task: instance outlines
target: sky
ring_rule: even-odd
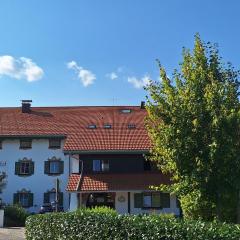
[[[157,58],[165,68],[170,76],[181,60],[182,47],[193,49],[194,35],[197,31],[205,42],[219,43],[220,54],[226,62],[230,61],[236,68],[240,69],[240,0],[203,0],[199,1],[187,0],[67,0],[43,0],[39,1],[27,0],[0,0],[0,107],[20,106],[20,99],[33,99],[32,106],[130,105],[138,105],[144,100],[147,93],[142,87],[147,84],[149,79],[158,80],[159,76],[156,60]]]

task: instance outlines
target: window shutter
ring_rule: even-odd
[[[49,161],[45,161],[44,164],[44,172],[45,174],[49,174],[50,172],[50,162]]]
[[[134,196],[134,208],[142,208],[143,202],[143,198],[142,193],[135,193]]]
[[[34,162],[30,162],[29,165],[29,175],[33,175],[34,173]]]
[[[19,194],[18,193],[14,193],[13,196],[13,204],[18,204],[19,202]]]
[[[58,195],[59,193],[58,197],[59,195],[59,206],[63,206],[63,192],[59,192]]]
[[[20,175],[20,167],[21,163],[19,162],[15,162],[15,175]]]
[[[161,203],[161,207],[164,208],[170,208],[170,194],[168,193],[161,193],[160,195]]]
[[[45,192],[44,195],[44,203],[50,203],[49,196],[49,192]]]
[[[60,161],[59,164],[59,173],[62,174],[64,173],[64,161]]]
[[[32,207],[33,205],[33,193],[28,193],[28,207]]]

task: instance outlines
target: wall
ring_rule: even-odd
[[[47,139],[34,139],[32,142],[32,148],[27,150],[19,149],[19,140],[4,140],[2,144],[2,148],[0,151],[0,163],[6,161],[6,166],[0,166],[0,171],[6,171],[7,175],[7,183],[6,187],[1,195],[4,202],[9,204],[13,203],[13,194],[20,190],[24,188],[34,193],[34,198],[33,202],[34,206],[28,209],[31,212],[38,212],[43,202],[44,191],[45,192],[55,187],[56,178],[59,178],[60,182],[60,188],[63,193],[64,191],[64,209],[67,210],[69,205],[68,193],[65,191],[67,183],[69,173],[68,162],[68,156],[64,156],[62,149],[64,144],[64,140],[62,140],[61,145],[61,149],[49,149],[49,143]],[[64,161],[64,174],[56,176],[49,176],[44,173],[44,161],[46,161],[54,156]],[[22,177],[15,174],[15,162],[25,157],[34,160],[34,173],[32,176]]]

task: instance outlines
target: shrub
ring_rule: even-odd
[[[80,239],[89,240],[114,240],[140,240],[138,239],[147,240],[175,240],[179,239],[184,240],[235,240],[240,239],[240,226],[220,223],[216,222],[189,221],[185,221],[168,216],[154,215],[118,215],[115,211],[106,209],[95,209],[91,210],[85,209],[80,209],[75,212],[65,213],[55,213],[40,215],[36,215],[28,217],[26,223],[26,235],[28,240],[55,240],[59,239],[64,240],[82,240]]]
[[[29,215],[25,209],[18,205],[8,205],[4,207],[4,225],[7,227],[18,227],[25,226],[25,223],[26,219]]]

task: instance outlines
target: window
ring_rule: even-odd
[[[30,139],[20,139],[20,149],[28,149],[32,148],[32,140]]]
[[[136,127],[136,125],[134,124],[128,124],[128,128],[131,129],[135,129]]]
[[[111,129],[112,127],[112,125],[110,124],[104,124],[104,128],[107,129]]]
[[[29,192],[25,190],[17,193],[14,193],[14,198],[13,200],[14,204],[20,204],[21,206],[25,208],[32,207],[33,205],[33,193]]]
[[[107,160],[102,160],[102,171],[109,171],[109,161]]]
[[[62,148],[61,147],[61,139],[57,138],[52,138],[54,139],[49,139],[49,148],[56,149]]]
[[[94,124],[91,124],[87,126],[89,127],[87,128],[92,129],[96,129],[98,127]]]
[[[121,109],[120,112],[123,113],[128,114],[126,113],[131,113],[131,109]]]
[[[101,171],[101,161],[99,160],[93,160],[93,170],[94,172],[98,172]]]
[[[170,208],[170,197],[169,193],[150,192],[148,193],[135,193],[134,196],[134,208]]]
[[[0,139],[0,149],[2,149],[2,141]]]
[[[25,158],[22,160],[17,161],[19,162],[15,162],[15,174],[21,176],[29,176],[33,174],[34,174],[34,162],[31,160],[29,160]]]
[[[60,164],[59,163],[61,162],[57,161],[51,161],[50,164],[50,173],[53,174],[59,173],[60,169]]]
[[[54,189],[51,190],[44,193],[44,203],[50,203],[48,204],[55,202],[56,200],[56,190]],[[60,207],[61,206],[63,205],[63,192],[58,192],[58,198]]]
[[[109,171],[109,161],[107,160],[93,160],[93,171],[96,172],[104,172]]]
[[[44,172],[45,174],[52,175],[56,175],[63,174],[64,170],[64,162],[60,160],[62,159],[58,159],[54,157],[53,158],[48,160],[49,161],[45,161]]]

